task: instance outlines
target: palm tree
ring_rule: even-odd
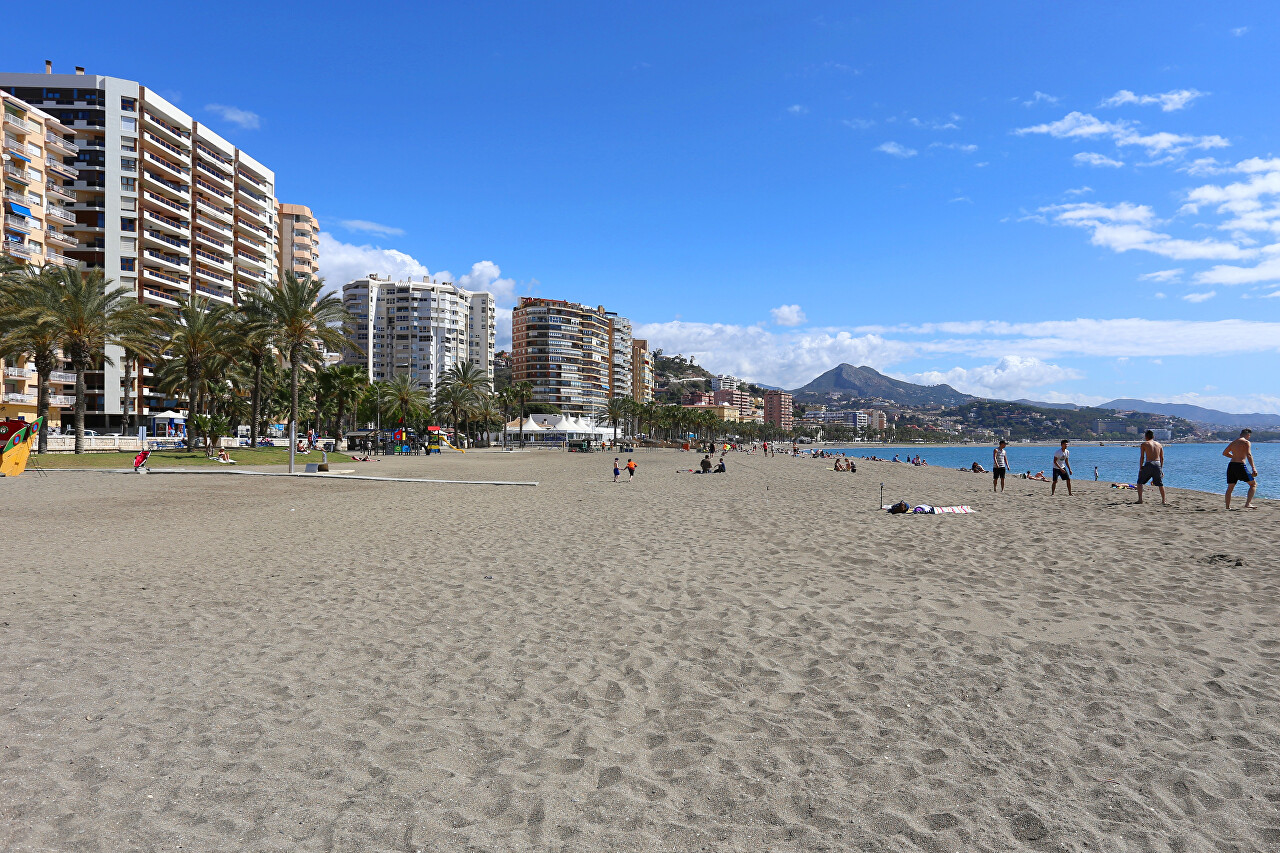
[[[60,296],[58,287],[52,276],[30,267],[19,270],[8,267],[0,278],[0,357],[7,359],[26,356],[33,364],[37,374],[37,417],[42,419],[37,448],[37,454],[47,453],[49,399],[49,378],[58,363],[58,332],[49,317],[56,308]]]
[[[487,434],[492,426],[499,424],[505,428],[505,421],[497,400],[494,395],[482,395],[473,411],[474,420],[480,425],[481,431]],[[486,437],[486,447],[489,441]]]
[[[464,418],[468,418],[480,403],[482,398],[491,391],[491,381],[486,374],[468,360],[451,366],[444,374],[441,381],[444,388],[457,388],[465,393],[461,396],[469,401],[465,408]]]
[[[126,287],[109,288],[111,283],[100,269],[90,270],[68,267],[56,267],[42,272],[55,280],[61,290],[61,297],[56,304],[46,309],[45,317],[56,329],[59,347],[75,373],[76,399],[74,408],[75,428],[75,453],[83,453],[84,424],[86,405],[84,375],[98,362],[111,363],[104,351],[106,346],[121,339],[134,339],[144,336],[154,328],[153,310],[131,298],[134,291]]]
[[[520,416],[519,439],[521,448],[525,447],[525,440],[523,430],[523,424],[525,420],[525,410],[532,395],[534,388],[531,382],[525,381],[519,381],[510,386],[520,404]]]
[[[169,336],[156,379],[157,386],[169,391],[185,393],[188,403],[188,451],[195,450],[190,428],[196,415],[202,412],[205,393],[209,383],[229,361],[235,342],[231,334],[230,307],[201,296],[189,299],[179,296],[179,308],[169,320]]]
[[[328,394],[336,409],[336,419],[337,439],[341,440],[345,415],[356,407],[368,382],[365,368],[359,365],[344,364],[334,366],[325,374],[328,385]]]
[[[240,357],[247,361],[252,369],[251,409],[250,418],[250,447],[257,448],[259,432],[262,421],[262,405],[264,385],[264,367],[274,354],[271,338],[271,329],[263,290],[259,288],[245,294],[233,319],[233,332]]]
[[[617,445],[619,423],[626,418],[630,410],[629,403],[631,402],[629,398],[618,396],[614,396],[608,402],[606,412],[607,418],[614,428],[614,444]]]
[[[497,404],[502,411],[503,419],[502,437],[503,447],[506,448],[507,438],[506,427],[507,423],[510,419],[511,412],[518,402],[517,396],[511,387],[507,387],[497,392],[494,396]]]
[[[286,357],[290,372],[290,409],[289,428],[291,445],[295,442],[298,419],[298,370],[304,363],[315,364],[321,355],[318,344],[335,351],[349,345],[339,327],[348,315],[337,295],[323,293],[323,279],[307,276],[299,277],[290,270],[280,282],[267,286],[263,293],[263,300],[273,342]],[[290,472],[294,471],[291,452]]]
[[[398,414],[402,423],[406,426],[415,419],[429,416],[431,408],[431,399],[429,390],[422,387],[416,378],[407,374],[397,374],[391,380],[378,385],[378,405],[393,414]]]
[[[475,394],[462,386],[456,385],[442,385],[436,394],[436,405],[438,410],[449,412],[451,421],[457,434],[459,430],[459,426],[475,409],[478,399]]]

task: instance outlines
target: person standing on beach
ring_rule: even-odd
[[[633,481],[637,467],[636,463],[629,457],[625,467],[628,472],[628,482]]]
[[[1225,448],[1222,455],[1230,459],[1227,469],[1227,486],[1225,498],[1226,509],[1230,510],[1232,493],[1237,482],[1245,481],[1248,485],[1245,508],[1250,510],[1257,507],[1251,503],[1256,490],[1257,471],[1251,452],[1251,429],[1246,428],[1241,431],[1240,436]]]
[[[1094,470],[1094,476],[1095,482],[1099,480],[1099,470],[1098,466],[1095,465]]]
[[[618,482],[621,471],[620,462],[618,457],[615,457],[613,464],[613,482]]]
[[[993,452],[993,492],[998,488],[1002,493],[1004,489],[1006,474],[1008,469],[1007,446],[1007,441],[1001,440],[996,448]]]
[[[1053,456],[1053,469],[1051,491],[1051,496],[1055,493],[1058,480],[1061,479],[1065,481],[1069,496],[1072,495],[1071,477],[1072,473],[1071,466],[1069,461],[1068,440],[1063,439],[1059,449]]]
[[[1164,461],[1163,446],[1154,439],[1154,434],[1152,430],[1147,430],[1144,437],[1144,441],[1140,447],[1140,469],[1137,483],[1138,499],[1137,503],[1143,503],[1143,491],[1146,483],[1150,482],[1159,489],[1163,506],[1167,506],[1167,502],[1163,482],[1162,470]]]

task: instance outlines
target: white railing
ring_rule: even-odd
[[[84,436],[82,448],[87,451],[123,451],[136,452],[142,449],[136,435],[127,437],[121,436]],[[74,450],[75,440],[73,425],[64,421],[63,428],[70,431],[70,435],[47,435],[47,447],[50,452],[69,452]],[[129,467],[133,464],[131,458],[121,459],[121,467]]]
[[[46,141],[74,155],[80,151],[79,146],[51,132],[46,132]]]
[[[30,180],[30,176],[28,172],[25,168],[20,168],[11,164],[7,163],[4,166],[4,172],[21,180]]]
[[[28,368],[10,367],[6,366],[4,369],[4,376],[11,378],[34,378],[38,375],[35,370]]]
[[[75,404],[76,398],[74,395],[58,395],[52,394],[48,397],[50,405],[63,406],[71,406]]]
[[[6,111],[4,115],[4,122],[10,124],[24,132],[29,133],[33,133],[36,129],[34,125],[23,119]]]
[[[3,395],[3,402],[17,404],[28,404],[33,405],[37,403],[37,395],[16,393],[17,392],[5,392]]]
[[[59,206],[50,204],[46,208],[46,215],[70,223],[76,223],[75,216]]]
[[[73,372],[59,371],[51,371],[50,376],[50,381],[64,383],[75,383],[75,375]]]
[[[64,266],[71,266],[76,265],[80,262],[75,259],[56,253],[50,250],[47,254],[48,259]]]
[[[25,217],[6,215],[4,219],[5,224],[18,229],[26,231],[30,231],[34,228]]]

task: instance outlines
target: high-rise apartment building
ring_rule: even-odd
[[[610,397],[615,396],[611,380],[613,373],[613,327],[618,323],[602,307],[594,308],[566,301],[527,297],[522,297],[513,312],[512,382],[528,381],[533,387],[532,401],[554,405],[567,415],[602,418]]]
[[[739,388],[740,380],[730,375],[725,374],[723,375],[714,375],[710,381],[713,391],[730,390]]]
[[[64,161],[73,160],[79,150],[71,139],[74,132],[51,115],[6,92],[0,91],[3,134],[3,239],[0,243],[0,252],[19,264],[72,266],[77,262],[65,253],[79,244],[73,229],[77,218],[65,205],[75,199],[75,193],[63,187],[63,181],[75,182],[79,171]],[[34,365],[22,356],[0,361],[4,376],[0,394],[0,417],[32,421],[36,418],[38,386]],[[61,408],[74,405],[74,373],[54,370],[50,378],[50,425],[61,423]]]
[[[632,396],[635,401],[641,403],[652,403],[654,386],[653,360],[648,348],[647,339],[632,339]]]
[[[201,296],[227,304],[237,303],[240,293],[275,280],[279,269],[274,172],[148,88],[134,81],[83,73],[55,75],[47,62],[45,74],[0,72],[0,89],[53,116],[72,136],[76,151],[46,152],[46,194],[63,200],[76,221],[63,227],[78,239],[61,254],[103,271],[115,284],[130,288],[145,303],[169,309],[178,306],[177,296]],[[87,425],[100,429],[120,426],[122,413],[122,368],[120,351],[109,348],[112,364],[88,376]],[[144,409],[176,403],[150,388],[150,370],[136,370],[135,399]],[[79,172],[60,171],[49,159]]]
[[[469,291],[447,281],[426,277],[421,281],[396,281],[372,275],[347,283],[343,288],[343,302],[352,319],[344,329],[348,341],[355,346],[344,354],[344,363],[365,365],[372,380],[387,380],[404,373],[417,379],[422,387],[434,389],[443,374],[455,365],[468,361],[482,369],[492,382],[496,332],[494,296],[486,291]]]
[[[752,397],[747,392],[734,388],[724,388],[714,391],[712,396],[715,403],[732,405],[744,416],[749,416],[754,408]]]
[[[609,376],[610,396],[633,398],[633,372],[632,329],[630,321],[614,312],[605,312],[609,325],[610,353]]]
[[[299,276],[318,276],[319,242],[318,222],[308,207],[301,205],[280,203],[278,207],[277,218],[279,234],[279,276],[282,280],[285,272],[293,272]]]
[[[779,427],[784,430],[792,430],[793,416],[792,395],[784,391],[776,390],[770,390],[765,392],[764,401],[764,418],[766,423]]]

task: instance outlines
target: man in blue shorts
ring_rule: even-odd
[[[1251,452],[1251,429],[1242,429],[1241,436],[1229,444],[1222,455],[1230,459],[1227,469],[1227,486],[1225,498],[1226,509],[1230,510],[1232,493],[1237,482],[1246,482],[1248,486],[1245,509],[1257,508],[1252,502],[1256,489],[1257,472]]]
[[[1140,469],[1137,483],[1138,491],[1138,504],[1144,503],[1143,496],[1144,486],[1149,482],[1158,488],[1162,501],[1162,505],[1167,505],[1162,472],[1164,462],[1163,447],[1160,443],[1154,440],[1154,434],[1153,430],[1147,430],[1140,448]]]

